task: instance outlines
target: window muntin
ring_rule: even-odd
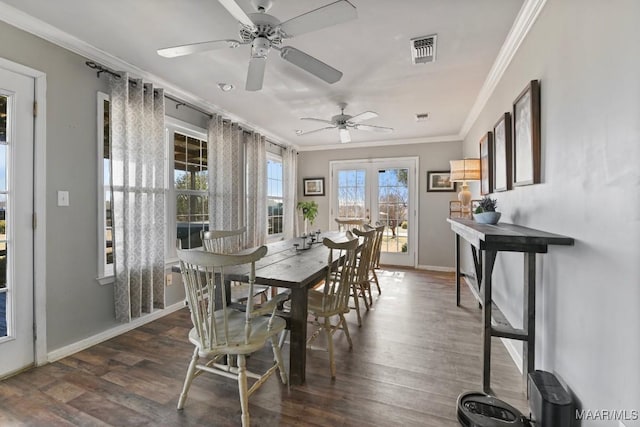
[[[272,237],[283,234],[283,167],[281,158],[275,155],[269,154],[267,158],[267,236]]]

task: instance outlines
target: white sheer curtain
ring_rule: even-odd
[[[244,174],[242,130],[236,124],[225,120],[220,116],[214,115],[209,122],[208,133],[209,191],[210,191],[209,202],[210,229],[225,230],[234,230],[242,227],[244,214],[243,209],[245,196],[244,191]]]
[[[266,138],[258,133],[245,133],[246,142],[247,192],[247,231],[245,243],[247,247],[255,247],[264,244],[266,240],[267,230],[267,214],[266,195],[267,191],[266,154]]]
[[[284,187],[283,198],[284,211],[283,214],[284,238],[289,239],[299,235],[298,224],[298,217],[296,208],[297,202],[297,160],[298,152],[294,149],[290,147],[286,147],[283,151],[282,155],[283,161],[283,183]]]
[[[120,79],[111,78],[110,119],[111,143],[111,174],[113,197],[113,223],[115,267],[115,287],[114,292],[116,319],[121,322],[128,322],[144,313],[150,313],[153,308],[164,308],[165,189],[164,176],[164,95],[162,89],[154,89],[151,84],[143,84],[142,79],[130,83],[127,73],[123,73]]]

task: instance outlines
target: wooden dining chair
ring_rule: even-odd
[[[352,282],[352,293],[359,327],[362,325],[359,301],[361,297],[368,312],[372,302],[371,290],[369,278],[374,248],[376,231],[375,230],[365,231],[361,231],[357,229],[352,229],[353,234],[363,239],[358,251],[356,279]]]
[[[344,315],[349,312],[349,301],[351,290],[351,284],[355,281],[357,272],[356,259],[356,254],[359,243],[358,239],[352,236],[345,242],[336,242],[328,238],[323,239],[323,244],[330,249],[328,257],[328,268],[322,289],[313,289],[309,291],[308,302],[308,312],[316,319],[311,323],[318,327],[309,338],[308,343],[314,340],[322,331],[326,334],[331,376],[333,380],[336,376],[336,369],[334,355],[334,347],[333,336],[337,331],[342,330],[346,336],[350,350],[352,346],[352,342]],[[333,261],[342,259],[339,270]],[[337,323],[332,323],[331,319],[337,317]]]
[[[279,368],[282,383],[287,384],[287,378],[277,340],[278,334],[285,329],[286,324],[285,320],[275,315],[277,304],[273,299],[258,308],[254,307],[252,298],[247,300],[245,311],[240,311],[226,305],[225,268],[244,265],[250,269],[248,281],[249,291],[253,291],[255,279],[255,263],[267,253],[267,248],[263,246],[250,253],[233,255],[212,253],[200,250],[178,250],[178,256],[188,305],[191,311],[192,328],[187,338],[195,347],[177,407],[183,409],[188,392],[194,378],[205,372],[237,379],[242,411],[242,426],[247,427],[251,425],[248,407],[248,398]],[[246,356],[264,347],[268,340],[271,344],[275,362],[266,372],[259,374],[248,371],[246,365]],[[237,365],[232,365],[227,361],[237,358]],[[248,388],[248,378],[257,380]],[[216,292],[216,286],[222,287]],[[199,359],[205,359],[202,364]]]
[[[375,230],[375,236],[373,253],[371,258],[370,275],[370,280],[373,280],[375,282],[379,296],[381,294],[381,290],[378,279],[377,275],[376,270],[380,268],[380,261],[381,247],[385,226],[384,224],[377,223],[375,227],[365,223],[365,230]]]
[[[200,235],[204,249],[209,252],[227,254],[233,254],[244,248],[243,239],[247,227],[243,227],[235,230],[219,230],[201,231]],[[235,281],[232,282],[230,299],[232,302],[244,304],[250,295],[248,291],[248,284]],[[267,286],[255,285],[254,290],[253,297],[260,297],[260,303],[266,302],[270,288]]]
[[[355,228],[360,230],[364,230],[363,226],[368,222],[362,218],[335,218],[335,222],[339,225],[338,226],[339,231],[347,231]]]

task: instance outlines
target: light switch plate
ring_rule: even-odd
[[[59,190],[57,193],[57,203],[59,207],[69,206],[69,192],[67,191]]]

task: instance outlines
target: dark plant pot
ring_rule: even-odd
[[[500,212],[484,212],[480,213],[474,213],[473,216],[475,221],[479,223],[486,224],[497,224],[500,218],[501,214]]]

